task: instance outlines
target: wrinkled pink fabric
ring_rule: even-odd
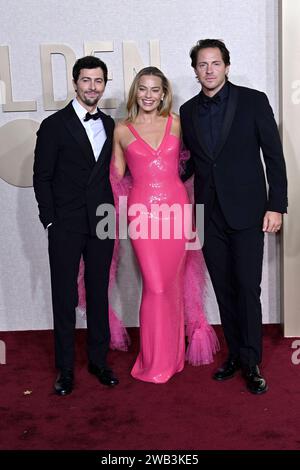
[[[116,313],[109,304],[109,317],[110,333],[111,337],[110,342],[110,348],[115,350],[127,351],[130,344],[130,338],[124,325],[121,319],[117,315]],[[84,263],[83,258],[81,258],[78,277],[78,303],[77,310],[80,315],[85,315],[86,309],[86,300],[84,280]],[[120,241],[116,240],[115,245],[112,264],[111,263],[109,290],[111,290],[114,284],[116,276],[117,266],[119,248],[118,246]]]
[[[206,278],[205,264],[200,250],[182,252],[182,240],[154,240],[155,244],[151,247],[147,239],[140,243],[132,242],[141,268],[144,287],[146,278],[150,279],[150,289],[143,294],[141,313],[141,351],[132,372],[133,376],[139,379],[158,383],[167,381],[173,374],[183,368],[184,356],[184,331],[181,323],[180,298],[184,314],[185,332],[188,338],[188,345],[184,358],[193,365],[207,364],[213,362],[213,355],[220,347],[214,330],[207,322],[203,307]],[[169,173],[164,183],[164,192],[169,197],[170,191],[174,195],[174,185],[176,180],[176,201],[178,201],[178,190],[182,197],[182,204],[186,203],[185,194],[180,188],[184,188],[178,177],[178,163],[181,170],[189,156],[188,151],[180,151],[180,143],[177,137],[169,133],[171,124],[170,116],[164,138],[159,148],[155,150],[139,137],[131,127],[136,139],[128,146],[125,156],[131,173],[120,180],[117,175],[112,161],[110,178],[114,194],[117,215],[119,211],[118,196],[130,196],[129,203],[149,201],[149,193],[143,192],[146,182],[151,187],[151,181],[161,182],[162,172]],[[173,269],[172,276],[176,278],[174,267],[182,268],[182,274],[178,274],[177,281],[183,285],[173,282],[164,286],[169,288],[168,294],[163,298],[153,295],[157,285],[155,274],[151,272],[151,257],[147,257],[154,248],[159,253],[172,252],[172,242],[174,247],[173,255],[165,260],[166,270],[159,270],[165,280],[168,276],[168,269]],[[129,338],[122,322],[110,306],[109,315],[111,334],[111,347],[115,349],[127,350]],[[84,266],[82,260],[78,279],[79,293],[79,308],[84,311],[85,305],[84,276],[83,278]],[[110,291],[113,287],[117,271],[119,251],[119,242],[117,238],[115,246],[110,275]],[[153,344],[149,344],[149,337],[156,333],[157,327],[165,331],[164,335],[155,339],[156,346],[153,351]],[[155,301],[157,316],[153,319],[150,312],[154,306]],[[192,198],[192,185],[191,181],[186,186]],[[147,332],[150,327],[150,333],[143,337],[143,330]],[[172,268],[174,254],[178,256]],[[155,352],[157,358],[150,363]],[[172,330],[175,319],[178,325]],[[173,317],[177,310],[177,320]],[[162,367],[162,362],[170,366]],[[159,203],[163,202],[160,195]],[[156,174],[152,175],[155,167]]]

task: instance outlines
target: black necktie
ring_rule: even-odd
[[[91,119],[96,120],[100,118],[100,113],[98,110],[98,112],[94,114],[89,114],[91,113],[87,112],[85,117],[84,120],[86,122],[90,120]]]

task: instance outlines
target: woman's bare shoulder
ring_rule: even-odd
[[[174,112],[171,113],[173,120],[173,122],[177,123],[176,122],[180,123],[180,118],[178,114]]]
[[[119,120],[116,124],[114,132],[115,134],[115,136],[119,137],[124,136],[125,133],[128,132],[128,128],[125,120]]]
[[[173,117],[172,124],[172,128],[171,132],[177,135],[180,135],[181,129],[180,122],[180,118],[178,114],[174,113],[172,113],[172,119]]]

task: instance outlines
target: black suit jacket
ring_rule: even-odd
[[[260,224],[266,210],[285,213],[287,209],[287,185],[285,163],[279,134],[272,110],[265,94],[256,90],[237,86],[229,83],[229,96],[224,120],[219,141],[213,155],[209,152],[199,131],[199,94],[181,106],[180,110],[183,139],[186,146],[190,151],[191,157],[187,164],[186,172],[183,179],[188,179],[194,172],[195,203],[204,204],[206,209],[211,208],[211,201],[216,191],[218,199],[227,222],[232,228],[241,229]],[[269,188],[267,193],[264,168],[262,163],[260,149],[263,156]],[[206,221],[209,216],[206,211]]]
[[[70,229],[84,233],[96,234],[96,225],[99,220],[96,216],[96,208],[103,203],[113,204],[113,196],[109,178],[109,171],[112,149],[112,141],[114,126],[113,119],[101,112],[101,116],[107,137],[100,155],[96,163],[91,145],[85,130],[76,114],[71,102],[63,109],[55,113],[43,121],[37,133],[37,138],[35,154],[33,183],[40,214],[40,219],[45,228],[50,223],[59,222]]]

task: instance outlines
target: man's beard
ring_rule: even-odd
[[[98,96],[95,98],[87,98],[84,96],[82,101],[87,105],[89,106],[93,106],[97,104],[100,98],[100,96]]]

